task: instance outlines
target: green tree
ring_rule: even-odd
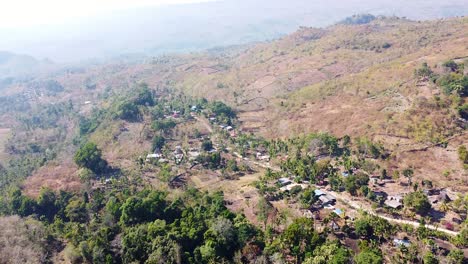
[[[329,242],[316,248],[313,253],[313,257],[307,258],[302,264],[339,264],[350,263],[351,257],[350,251],[341,245],[337,242]]]
[[[155,135],[153,138],[152,143],[152,151],[158,150],[160,151],[163,147],[165,145],[166,141],[164,137],[159,135]]]
[[[323,242],[323,238],[314,230],[313,225],[313,220],[306,218],[299,218],[294,220],[292,224],[288,226],[281,236],[281,239],[285,248],[294,256],[296,257],[296,262],[303,260],[306,252],[313,252],[313,250]]]
[[[138,120],[139,116],[140,116],[140,112],[137,105],[135,103],[128,101],[123,101],[118,104],[116,111],[115,116],[121,119],[129,121],[133,121]]]
[[[59,209],[57,208],[56,203],[57,198],[55,193],[50,189],[46,188],[42,188],[39,195],[38,200],[39,213],[38,214],[46,218],[49,222],[53,221],[54,216],[56,215]]]
[[[102,154],[101,150],[97,146],[97,145],[91,142],[89,142],[82,146],[81,146],[79,150],[75,153],[74,160],[79,167],[83,167],[91,170],[96,173],[100,173],[104,172],[107,168],[107,162],[102,159]]]
[[[371,238],[373,235],[374,230],[368,218],[366,217],[361,217],[355,221],[355,228],[356,234],[362,237]]]
[[[407,168],[402,171],[404,172],[402,172],[404,176],[408,178],[408,182],[411,187],[412,183],[412,177],[414,173],[414,170],[411,168]]]
[[[426,62],[424,62],[421,66],[420,68],[415,70],[415,75],[418,77],[430,77],[433,73],[433,72],[430,68]]]
[[[424,255],[423,259],[423,263],[426,264],[438,264],[439,262],[437,258],[430,252],[428,252]]]
[[[409,209],[421,215],[426,215],[431,209],[431,204],[428,199],[426,195],[421,191],[416,191],[418,192],[413,192],[409,194],[404,197],[404,206]]]
[[[462,161],[463,164],[468,164],[468,151],[466,147],[466,146],[463,145],[458,148],[458,153],[460,161]]]
[[[153,106],[155,102],[151,91],[149,89],[147,84],[145,83],[143,83],[139,85],[140,87],[138,90],[137,95],[134,101],[136,103],[134,104],[140,105]]]
[[[459,249],[452,249],[448,255],[447,258],[449,264],[464,264],[464,261],[465,259],[463,251]]]
[[[73,222],[78,222],[82,223],[86,222],[87,218],[87,213],[86,206],[84,202],[78,199],[74,199],[66,206],[65,213],[68,219]]]
[[[360,253],[356,255],[354,259],[356,264],[382,264],[383,262],[383,258],[381,252],[375,249],[365,249],[360,252]]]
[[[211,140],[207,139],[203,141],[201,146],[202,150],[207,151],[209,151],[213,149],[213,144]]]

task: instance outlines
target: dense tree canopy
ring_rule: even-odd
[[[77,165],[91,170],[96,173],[104,172],[107,168],[107,162],[102,158],[102,154],[101,150],[97,146],[97,145],[91,142],[89,142],[80,147],[80,149],[75,153],[74,160]]]

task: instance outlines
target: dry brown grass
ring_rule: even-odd
[[[27,263],[29,264],[44,263],[46,259],[46,254],[45,247],[47,243],[47,238],[45,230],[41,223],[38,221],[30,219],[22,219],[17,216],[0,217],[0,225],[3,229],[0,233],[0,263],[5,264],[20,264]]]
[[[74,163],[70,160],[66,161],[59,165],[50,164],[40,168],[32,174],[32,176],[28,177],[23,184],[24,193],[29,196],[35,198],[39,195],[41,188],[49,188],[56,191],[61,190],[74,192],[80,190],[81,184],[78,173],[78,169]]]

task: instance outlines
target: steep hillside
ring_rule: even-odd
[[[21,247],[34,259],[55,263],[311,263],[329,261],[335,263],[422,263],[462,263],[468,255],[468,194],[468,133],[468,18],[418,22],[397,18],[365,16],[353,17],[329,28],[301,28],[293,34],[274,41],[189,54],[147,58],[143,61],[118,59],[101,64],[60,68],[6,84],[0,97],[0,220],[8,225],[6,236],[0,238],[0,259],[22,262]],[[27,238],[26,229],[34,229],[38,235]],[[11,227],[14,221],[22,223],[17,229]]]
[[[414,73],[425,61],[436,74],[444,74],[448,70],[441,64],[451,58],[462,64],[468,56],[468,18],[460,18],[418,22],[398,18],[387,18],[381,17],[366,24],[352,25],[337,25],[322,29],[302,28],[293,34],[273,42],[213,50],[202,53],[152,58],[141,63],[113,62],[86,68],[68,69],[61,74],[53,76],[66,90],[55,96],[37,89],[37,85],[29,84],[11,88],[40,93],[35,99],[39,104],[57,100],[70,101],[81,106],[86,100],[99,103],[103,95],[126,90],[137,82],[144,82],[159,89],[175,89],[199,98],[222,100],[237,109],[243,131],[255,132],[268,138],[283,137],[311,132],[326,131],[338,136],[365,136],[381,142],[396,153],[388,165],[397,167],[412,166],[417,169],[417,176],[438,179],[449,171],[451,176],[440,180],[448,184],[454,184],[467,177],[456,155],[457,146],[468,141],[466,131],[466,122],[457,118],[456,107],[440,107],[441,87],[426,78],[417,77]],[[442,95],[442,99],[453,105],[455,101]],[[436,147],[442,143],[448,148]],[[439,159],[444,160],[442,167]]]

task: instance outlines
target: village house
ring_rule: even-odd
[[[330,205],[335,204],[336,200],[337,199],[333,196],[329,194],[326,194],[321,196],[320,195],[319,199],[324,206],[326,205]]]
[[[448,195],[446,190],[441,190],[438,195],[433,195],[428,197],[429,201],[433,204],[437,203],[450,202],[451,200],[449,196]]]
[[[269,161],[270,160],[270,156],[268,155],[264,155],[260,152],[257,152],[256,155],[257,160],[265,161]]]
[[[344,215],[344,211],[342,209],[338,208],[336,208],[333,212],[340,217],[343,217]]]
[[[403,202],[403,197],[401,196],[388,196],[384,203],[387,206],[394,209],[398,209],[402,207],[403,205],[402,200]]]
[[[303,189],[307,188],[307,185],[303,184],[299,184],[293,183],[288,185],[287,185],[280,188],[281,193],[282,192],[291,191],[294,187],[299,186]]]
[[[412,244],[411,243],[409,240],[405,239],[400,239],[396,238],[393,240],[393,244],[398,247],[404,246],[406,247],[408,247]]]
[[[279,178],[278,181],[278,183],[282,186],[288,185],[289,184],[293,182],[288,178]]]
[[[331,230],[335,232],[340,231],[340,227],[335,221],[331,221],[330,226]]]
[[[152,154],[148,154],[146,158],[146,161],[149,162],[152,160],[156,160],[162,158],[163,156],[162,154],[158,153],[154,153]]]

